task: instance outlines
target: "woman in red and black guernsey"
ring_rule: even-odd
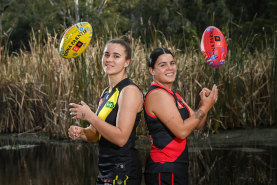
[[[176,77],[177,67],[173,55],[168,49],[162,48],[156,48],[151,54],[148,63],[150,73],[153,77],[153,81],[147,92],[144,103],[144,107],[145,117],[151,139],[151,151],[146,163],[145,176],[146,185],[188,185],[188,152],[187,137],[194,129],[201,129],[204,125],[208,111],[213,107],[217,100],[218,94],[218,90],[216,85],[213,86],[212,91],[204,87],[200,93],[201,101],[201,106],[197,111],[193,111],[180,96],[171,89]]]

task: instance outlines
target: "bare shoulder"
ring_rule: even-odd
[[[174,100],[173,96],[169,94],[169,93],[162,89],[157,89],[153,91],[147,95],[147,99],[148,101],[155,100],[164,101],[168,101],[170,98],[170,100]]]
[[[125,87],[124,87],[121,92],[120,95],[119,99],[121,100],[125,99],[129,101],[133,101],[131,102],[136,103],[142,102],[143,98],[142,93],[136,85],[129,85]]]
[[[121,94],[125,96],[130,96],[134,95],[135,96],[140,95],[141,97],[141,92],[137,86],[135,85],[129,85],[125,87],[122,89],[122,90]]]
[[[138,112],[141,111],[143,102],[143,96],[141,92],[137,86],[135,85],[129,85],[124,88],[123,89],[120,94],[119,99],[119,107],[124,107],[130,111],[134,108],[134,111]]]

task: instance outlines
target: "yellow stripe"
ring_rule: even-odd
[[[98,118],[99,116],[102,120],[106,121],[105,120],[110,113],[113,109],[114,107],[113,108],[107,107],[105,104],[104,106],[100,112],[99,111]],[[113,94],[109,99],[107,102],[113,102],[114,104],[115,105],[117,101],[119,94],[119,90],[116,88],[115,94],[114,92]]]
[[[119,91],[116,87],[116,91],[113,94],[108,100],[99,113],[98,116],[99,117],[103,120],[105,121],[108,115],[110,114],[114,107],[111,108],[111,107],[106,106],[108,102],[112,102],[114,106],[116,105],[118,97],[119,97]],[[101,137],[101,134],[99,134],[99,141]]]
[[[115,185],[115,181],[118,180],[118,174],[115,179],[113,181],[113,185]]]
[[[128,180],[128,176],[126,174],[126,179],[124,181],[124,185],[126,185],[126,181]]]

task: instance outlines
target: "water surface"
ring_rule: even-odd
[[[203,136],[193,137],[193,135],[189,137],[190,177],[190,184],[221,185],[276,185],[277,165],[277,129],[253,129],[249,130],[221,131],[220,133],[206,137]],[[3,185],[68,185],[90,185],[95,183],[97,172],[97,155],[98,151],[97,144],[90,144],[78,141],[57,141],[35,136],[30,134],[26,136],[2,135],[0,137],[0,184]],[[141,139],[137,141],[137,146],[139,153],[143,164],[150,148],[148,139]]]

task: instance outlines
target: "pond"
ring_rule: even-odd
[[[224,185],[276,185],[277,179],[277,128],[261,129],[241,130],[225,131],[206,137],[193,135],[189,137],[190,177],[190,185],[200,184],[211,185]],[[62,185],[91,185],[95,183],[97,172],[97,144],[89,144],[78,141],[56,141],[30,134],[23,136],[6,135],[0,134],[0,185],[53,185],[57,184]],[[148,139],[139,139],[136,146],[140,153],[141,160],[144,162],[150,148]]]

